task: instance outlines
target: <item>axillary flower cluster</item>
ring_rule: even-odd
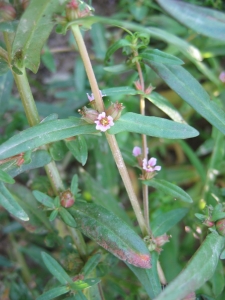
[[[89,95],[87,92],[87,96],[90,102],[91,108],[84,107],[78,112],[82,115],[82,119],[91,124],[96,124],[96,130],[100,130],[100,131],[104,132],[114,125],[114,121],[118,119],[120,117],[122,109],[124,108],[122,104],[117,102],[116,103],[112,103],[106,111],[99,113],[96,108],[94,96],[93,94]],[[106,96],[100,91],[99,90],[101,98],[102,97]]]
[[[156,163],[157,163],[157,159],[153,157],[151,157],[148,161],[147,159],[142,157],[142,151],[140,147],[136,146],[133,149],[133,157],[134,155],[137,159],[139,166],[142,168],[143,172],[141,179],[143,179],[144,180],[153,178],[156,174],[156,171],[160,171],[161,170],[161,166],[157,166]],[[148,154],[148,150],[147,148],[147,152]]]

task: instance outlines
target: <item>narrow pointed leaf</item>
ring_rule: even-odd
[[[138,56],[147,61],[151,61],[160,63],[165,64],[180,65],[184,64],[184,62],[178,58],[170,54],[164,52],[157,49],[153,49],[155,50],[146,50],[138,55]]]
[[[17,202],[1,181],[0,183],[0,205],[4,207],[9,213],[20,219],[24,221],[28,221],[29,219],[28,215],[26,213]]]
[[[183,124],[162,118],[145,116],[138,114],[129,112],[121,116],[119,120],[115,122],[115,125],[110,128],[109,133],[114,134],[125,131],[134,132],[151,136],[164,138],[175,139],[182,139],[194,137],[199,134],[197,130],[187,124]]]
[[[174,209],[168,212],[164,213],[160,213],[151,223],[152,231],[154,236],[159,236],[164,234],[168,231],[176,224],[186,215],[189,210],[186,208],[177,208],[179,209]]]
[[[32,0],[29,5],[19,22],[15,36],[12,48],[12,56],[15,64],[19,69],[25,67],[36,73],[39,67],[40,61],[40,55],[42,48],[50,33],[54,25],[53,20],[53,15],[59,12],[63,9],[63,5],[61,5],[59,0]]]
[[[106,63],[110,58],[113,53],[119,49],[126,46],[131,46],[131,44],[128,40],[124,39],[121,39],[119,40],[109,47],[106,53],[105,58]]]
[[[217,128],[223,133],[225,134],[225,115],[223,110],[214,102],[210,100],[209,96],[196,79],[188,72],[180,66],[165,65],[151,62],[149,62],[150,67],[172,88],[175,92],[197,111],[201,115]]]
[[[86,141],[84,137],[80,135],[75,138],[77,139],[71,140],[65,140],[67,148],[70,150],[73,155],[82,165],[83,166],[85,165],[88,157],[88,150]]]
[[[55,298],[68,292],[69,292],[70,289],[68,287],[64,286],[60,287],[57,287],[49,290],[43,294],[37,297],[36,300],[48,300],[55,299]]]
[[[3,165],[2,164],[3,170],[7,171],[10,176],[15,177],[20,174],[26,171],[38,168],[43,167],[49,163],[50,163],[52,159],[47,150],[37,150],[31,154],[30,162],[29,163],[25,163],[20,166],[17,166],[15,161],[13,164],[10,162],[7,163]]]
[[[42,252],[42,258],[46,266],[52,275],[62,284],[66,285],[69,283],[73,283],[72,279],[69,276],[58,262],[52,257],[48,254],[44,252]]]
[[[112,96],[113,97],[121,97],[123,95],[135,95],[139,93],[137,90],[128,86],[122,86],[118,87],[110,88],[102,90],[102,94],[110,97]]]
[[[152,268],[150,269],[144,269],[138,268],[132,265],[127,264],[127,265],[136,276],[147,293],[150,298],[153,299],[161,292],[161,284],[158,276],[157,265],[158,255],[155,251],[153,252],[152,253]]]
[[[74,118],[72,119],[67,119],[55,120],[38,124],[38,125],[27,129],[16,135],[12,137],[0,146],[0,159],[4,159],[18,154],[24,152],[37,148],[45,144],[60,140],[81,134],[88,134],[96,132],[95,126],[93,125],[83,123],[79,118]]]
[[[161,7],[162,7],[171,15],[180,22],[193,30],[202,34],[206,36],[225,41],[225,14],[216,10],[211,9],[204,7],[199,6],[184,2],[185,1],[171,0],[166,1],[162,0],[157,0]]]
[[[163,193],[171,195],[176,201],[178,199],[185,202],[192,203],[193,201],[191,197],[182,189],[180,187],[165,180],[153,178],[153,179],[147,181],[143,181],[143,183],[149,186],[153,187],[161,192],[162,191]]]
[[[95,285],[101,281],[101,279],[99,278],[88,278],[90,279],[83,280],[79,280],[74,282],[70,285],[73,290],[77,290],[77,291],[85,289]]]
[[[118,257],[118,258],[136,266],[143,268],[150,268],[150,255],[148,250],[145,244],[139,236],[123,221],[111,212],[100,206],[93,204],[82,202],[76,202],[72,207],[68,209],[75,219],[79,229],[86,235],[92,239],[104,248]]]
[[[43,205],[53,209],[55,208],[55,206],[53,202],[53,199],[47,195],[37,190],[35,190],[32,192],[37,201],[39,202]]]
[[[28,216],[30,220],[26,221],[19,220],[20,224],[29,232],[37,234],[42,234],[47,232],[48,231],[46,230],[51,231],[53,230],[51,224],[48,219],[45,212],[44,211],[40,209],[40,205],[39,204],[36,200],[31,191],[26,187],[22,185],[16,183],[13,185],[8,186],[8,188],[11,193],[20,206],[21,206]]]
[[[155,92],[150,93],[152,94],[146,95],[145,96],[146,100],[147,99],[160,109],[165,113],[174,121],[181,123],[186,123],[182,116],[179,112],[173,105],[172,103],[171,103],[165,98],[161,95]]]
[[[101,253],[97,253],[95,254],[89,258],[80,272],[82,275],[83,273],[85,277],[91,273],[96,267],[102,258],[102,257]]]
[[[59,212],[60,215],[63,220],[68,226],[76,228],[77,226],[77,224],[75,220],[72,216],[68,211],[68,210],[62,207],[60,207]]]
[[[191,292],[196,290],[201,287],[204,283],[212,277],[216,269],[218,263],[219,257],[224,247],[224,238],[216,233],[212,233],[207,236],[205,240],[189,262],[184,270],[171,282],[160,295],[154,299],[157,300],[178,300],[182,299],[186,296]]]

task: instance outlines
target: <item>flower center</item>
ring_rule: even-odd
[[[103,117],[100,121],[100,122],[103,126],[107,126],[109,123],[108,119],[106,116],[104,119]]]

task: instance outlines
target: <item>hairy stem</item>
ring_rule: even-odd
[[[106,137],[108,141],[110,147],[115,161],[124,184],[131,202],[133,208],[135,213],[141,230],[143,235],[146,235],[148,232],[147,228],[140,206],[137,198],[134,192],[132,184],[129,176],[118,145],[116,139],[114,135],[110,135],[106,133]],[[97,109],[100,112],[104,111],[104,104],[100,95],[99,89],[88,53],[82,36],[78,25],[71,25],[71,29],[78,46],[79,51],[85,67],[92,91],[93,92]]]

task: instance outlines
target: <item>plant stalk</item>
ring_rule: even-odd
[[[144,216],[147,227],[150,232],[149,212],[149,208],[148,191],[148,186],[142,183],[143,206],[144,210]],[[136,66],[139,76],[140,83],[143,94],[145,90],[145,88],[143,74],[141,68],[140,63],[138,62],[136,62]],[[145,134],[142,134],[142,146],[143,156],[146,160],[147,158],[147,138]],[[140,111],[141,115],[145,116],[145,99],[142,94],[141,96],[140,94]],[[138,55],[138,53],[133,54],[136,55]]]
[[[114,135],[110,135],[106,133],[106,137],[107,139],[120,174],[122,178],[123,182],[128,194],[138,222],[143,235],[147,235],[148,231],[145,220],[142,213],[138,200],[134,192],[132,184],[128,173],[122,156],[115,137]],[[97,109],[100,112],[104,111],[104,104],[100,95],[99,89],[88,53],[82,36],[78,25],[75,24],[70,26],[73,33],[75,39],[78,46],[79,51],[85,67],[92,91],[93,92]]]

